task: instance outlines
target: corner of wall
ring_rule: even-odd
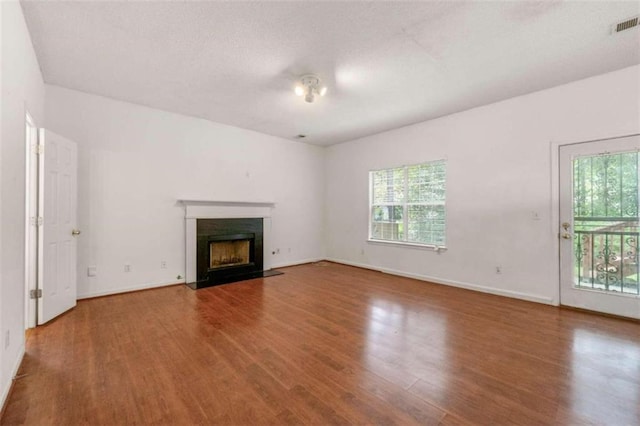
[[[327,160],[330,147],[326,146],[322,146],[322,164],[323,162],[322,172],[322,236],[320,252],[322,259],[326,258],[328,255],[328,243],[327,239],[329,234],[328,215],[328,206],[327,179],[328,171],[327,173],[328,162]]]
[[[19,1],[0,1],[0,41],[2,48],[0,54],[1,105],[0,110],[0,204],[2,208],[0,215],[0,306],[0,389],[3,405],[8,394],[14,376],[20,365],[25,349],[24,270],[24,235],[25,207],[24,198],[25,168],[25,107],[40,124],[43,120],[44,102],[44,82],[22,9]]]

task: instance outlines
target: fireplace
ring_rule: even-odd
[[[196,289],[250,279],[283,274],[271,268],[271,251],[268,246],[271,233],[271,215],[276,203],[260,201],[221,201],[198,199],[179,199],[180,203],[185,206],[186,258],[186,285],[193,289]]]
[[[259,218],[241,218],[239,219],[198,219],[196,223],[197,243],[197,281],[200,286],[205,286],[229,283],[263,270],[263,220]]]

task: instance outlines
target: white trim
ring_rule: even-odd
[[[78,295],[78,300],[87,299],[98,297],[121,294],[131,292],[165,287],[174,285],[185,284],[187,280],[183,279],[174,281],[139,285],[137,286],[132,286],[104,291]],[[275,268],[281,268],[317,262],[325,260],[326,259],[321,257],[319,258],[313,258],[290,262],[281,263],[273,266]]]
[[[185,279],[175,281],[145,284],[134,286],[124,287],[110,290],[84,294],[78,294],[77,297],[78,300],[91,298],[112,295],[131,292],[142,290],[165,287],[180,284],[185,284]]]
[[[438,252],[444,251],[448,250],[446,246],[441,246],[430,244],[424,244],[407,242],[403,241],[385,240],[381,240],[369,238],[366,242],[372,244],[382,245],[397,246],[419,249]]]
[[[272,268],[282,268],[299,265],[312,263],[319,262],[327,259],[323,258],[325,257],[320,257],[318,258],[312,258],[295,261],[279,263],[272,265]]]
[[[389,274],[399,276],[460,288],[486,293],[534,302],[549,305],[558,306],[552,298],[533,294],[507,290],[501,289],[463,282],[450,280],[418,274],[409,273],[393,269],[376,267],[371,265],[331,258],[325,260],[337,263],[364,268]]]
[[[640,295],[633,294],[629,293],[623,293],[615,291],[608,291],[595,288],[581,287],[574,287],[573,288],[580,291],[609,296],[636,299],[640,299]]]
[[[187,218],[185,221],[185,250],[186,248],[185,257],[185,277],[187,283],[195,282],[197,275],[197,219],[193,218]]]
[[[441,158],[433,160],[423,161],[416,163],[402,164],[400,165],[387,167],[372,169],[368,170],[371,172],[382,171],[392,169],[407,168],[409,167],[422,165],[427,164],[442,162],[447,162],[449,157],[445,156]]]
[[[388,274],[399,276],[460,288],[491,294],[529,301],[543,304],[557,306],[553,299],[548,297],[527,293],[494,288],[485,286],[424,275],[405,272],[393,269],[377,267],[372,265],[333,258],[317,257],[319,258],[310,258],[301,260],[274,264],[272,268],[282,268],[304,264],[326,261],[377,271]],[[117,294],[181,284],[185,284],[185,280],[175,281],[142,285],[115,289],[107,291],[78,295],[78,299],[84,299]]]
[[[216,205],[190,204],[185,207],[185,219],[206,219],[229,218],[267,218],[272,216],[272,206],[254,205]]]
[[[553,247],[552,249],[555,254],[553,267],[557,272],[556,277],[557,281],[553,291],[554,302],[559,305],[560,303],[560,287],[561,283],[560,278],[560,243],[559,239],[560,221],[560,206],[559,199],[560,179],[559,175],[560,171],[559,151],[562,143],[551,141],[550,145],[551,165],[550,174],[551,194],[550,207],[551,205],[549,235],[551,238]]]
[[[25,353],[25,345],[23,344],[20,348],[16,361],[11,371],[10,378],[7,384],[2,391],[2,395],[0,401],[0,411],[4,408],[12,385],[14,381],[23,360]]]
[[[39,131],[33,118],[27,109],[25,112],[25,186],[24,190],[25,200],[25,222],[24,237],[25,241],[24,268],[24,301],[25,329],[36,327],[36,315],[37,309],[36,300],[29,297],[30,290],[36,290],[38,277],[37,264],[38,238],[37,235],[39,231],[37,225],[31,224],[31,213],[35,214],[34,218],[38,218],[38,209],[37,205],[38,195],[38,159],[35,151],[39,143]],[[37,197],[33,206],[31,202],[33,196]],[[32,145],[33,138],[36,142]]]
[[[185,219],[204,219],[227,218],[262,218],[271,217],[272,211],[276,203],[269,201],[258,201],[254,202],[248,201],[227,201],[205,200],[192,200],[180,199],[177,201],[185,206]]]
[[[270,201],[221,201],[217,200],[195,199],[178,199],[178,201],[186,205],[201,205],[224,206],[261,206],[274,207],[276,202]]]

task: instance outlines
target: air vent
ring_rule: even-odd
[[[640,18],[639,15],[635,17],[631,18],[613,25],[612,28],[612,32],[613,34],[621,32],[638,26]]]

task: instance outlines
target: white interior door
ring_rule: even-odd
[[[40,129],[39,137],[43,150],[40,155],[39,215],[44,219],[39,238],[38,274],[39,289],[43,292],[38,304],[38,324],[45,323],[76,305],[76,264],[77,246],[76,239],[80,232],[76,230],[77,210],[77,149],[76,144],[47,130]]]
[[[559,154],[560,182],[560,302],[564,305],[633,318],[640,318],[640,264],[638,254],[639,228],[639,193],[640,135],[600,141],[561,146]]]

